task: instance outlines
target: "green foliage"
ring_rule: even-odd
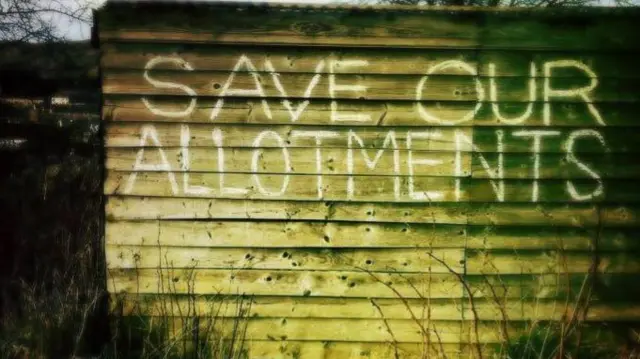
[[[589,359],[635,358],[631,355],[624,355],[621,351],[625,344],[619,338],[589,338],[583,331],[597,332],[599,328],[587,326],[574,328],[576,330],[567,330],[562,323],[534,323],[528,333],[511,340],[496,351],[497,357],[508,359],[570,359],[574,358]]]

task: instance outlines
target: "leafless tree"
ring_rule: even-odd
[[[64,40],[64,35],[59,32],[60,26],[74,22],[90,23],[91,13],[87,2],[79,0],[0,0],[0,41],[11,42],[47,42]]]
[[[87,28],[92,19],[92,6],[97,5],[101,0],[0,0],[0,100],[2,106],[7,106],[16,111],[13,116],[23,119],[24,104],[29,110],[29,118],[38,118],[37,123],[44,117],[33,115],[34,110],[39,114],[51,112],[51,102],[54,94],[66,91],[90,93],[92,89],[97,91],[95,79],[96,56],[88,42],[71,41],[70,35],[79,31],[82,27]],[[2,100],[7,98],[20,99],[19,105],[14,102],[10,104]],[[2,107],[3,114],[9,113]]]

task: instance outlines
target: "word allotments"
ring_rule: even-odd
[[[546,155],[561,156],[566,167],[584,180],[580,189],[572,178],[553,184],[557,195],[558,187],[567,200],[585,201],[603,198],[606,189],[597,167],[582,159],[576,148],[582,143],[588,145],[591,152],[608,153],[607,140],[597,128],[607,124],[592,100],[592,93],[598,86],[598,75],[581,61],[566,59],[530,64],[526,103],[521,114],[505,114],[499,106],[500,92],[497,84],[498,70],[495,64],[488,64],[489,77],[481,78],[473,65],[457,60],[446,60],[431,66],[424,75],[416,77],[413,127],[380,127],[370,115],[341,111],[336,98],[346,92],[366,94],[368,89],[365,83],[337,83],[335,68],[350,69],[366,67],[370,62],[363,60],[320,60],[303,93],[293,94],[282,85],[288,73],[280,73],[268,59],[264,62],[261,73],[249,57],[241,55],[217,94],[218,98],[209,114],[210,126],[198,125],[198,147],[211,147],[208,171],[217,175],[201,177],[196,185],[191,182],[192,125],[186,124],[169,126],[160,134],[153,124],[139,126],[138,143],[129,145],[139,147],[122,190],[126,194],[135,194],[139,171],[164,172],[163,178],[171,196],[186,196],[291,198],[345,200],[362,199],[374,192],[389,191],[383,198],[390,201],[450,201],[473,200],[473,191],[466,191],[465,186],[491,191],[493,201],[523,200],[521,192],[514,198],[509,198],[509,185],[523,186],[521,182],[510,184],[503,165],[515,153],[519,159],[524,151],[530,156],[519,165],[523,170],[518,178],[528,180],[528,201],[539,202],[545,189],[540,168]],[[423,94],[434,75],[453,70],[472,77],[476,100],[460,118],[444,118],[425,104]],[[239,135],[233,126],[217,125],[218,119],[225,116],[224,99],[233,96],[259,98],[265,118],[273,117],[267,98],[278,98],[289,114],[291,126],[262,126],[256,130],[250,129]],[[194,66],[181,57],[153,57],[146,65],[142,78],[155,89],[172,89],[190,98],[182,109],[167,109],[142,96],[141,102],[154,115],[180,120],[191,115],[197,105],[198,96],[206,95],[176,80],[168,81],[153,78],[156,65],[175,65],[185,71],[195,71]],[[560,131],[553,126],[553,102],[565,100],[582,103],[590,117],[583,119],[586,127]],[[326,86],[330,101],[327,126],[295,126],[321,86]],[[557,88],[553,86],[554,72],[559,69],[569,69],[584,76],[586,83],[570,88]],[[483,106],[490,106],[492,115],[505,126],[474,128],[474,117]],[[229,171],[230,152],[243,147],[248,152],[244,167]],[[172,163],[165,152],[166,136],[180,138],[168,140],[179,148],[180,164]],[[536,108],[540,109],[544,126],[524,127]],[[280,168],[262,166],[265,149],[272,149],[269,154]],[[236,84],[238,74],[249,74],[252,81]],[[363,191],[357,188],[377,183],[380,188]],[[427,181],[434,177],[452,177],[447,181]],[[265,79],[277,93],[267,93]],[[302,164],[312,164],[299,171]],[[231,177],[228,172],[239,172]],[[228,138],[228,131],[235,132]],[[486,192],[481,198],[487,200]]]

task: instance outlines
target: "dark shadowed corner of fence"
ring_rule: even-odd
[[[102,252],[102,180],[99,175],[102,164],[96,149],[90,141],[81,145],[85,151],[74,152],[66,145],[70,141],[68,129],[51,127],[51,135],[62,141],[43,141],[36,146],[26,146],[20,149],[4,149],[0,154],[3,169],[0,181],[0,214],[2,218],[0,251],[3,255],[0,269],[0,348],[4,356],[11,358],[36,357],[66,357],[97,353],[108,335],[105,331],[106,298],[104,284],[104,256]],[[36,133],[41,124],[24,127],[26,133],[32,126]]]
[[[124,316],[117,309],[121,307],[115,296],[110,304],[105,282],[106,266],[103,245],[102,163],[99,134],[94,131],[89,142],[96,146],[84,146],[82,152],[70,151],[68,147],[54,148],[59,143],[67,143],[70,138],[33,147],[4,149],[0,154],[3,171],[0,180],[0,214],[3,223],[0,227],[0,283],[0,358],[81,358],[94,357],[117,358],[241,358],[245,326],[243,319],[250,311],[250,300],[239,299],[233,303],[225,303],[238,312],[230,320],[215,319],[221,309],[216,298],[209,298],[210,306],[195,308],[200,298],[191,291],[179,296],[156,296],[163,301],[151,317],[143,308],[150,310],[142,301]],[[222,337],[219,332],[221,324],[233,327],[229,337]],[[51,135],[58,137],[69,136],[65,128]],[[195,275],[188,279],[192,288]],[[166,290],[171,293],[171,285]]]

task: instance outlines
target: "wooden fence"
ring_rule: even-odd
[[[97,13],[106,140],[106,248],[110,292],[126,295],[125,312],[140,302],[147,316],[203,314],[210,305],[218,305],[217,317],[236,317],[240,314],[225,304],[237,295],[251,296],[251,310],[246,323],[246,347],[251,358],[423,358],[423,348],[453,357],[483,355],[481,351],[529,329],[532,322],[553,320],[594,322],[639,321],[638,252],[640,153],[640,72],[638,68],[640,11],[628,9],[544,10],[437,9],[304,7],[192,4],[109,3]]]

